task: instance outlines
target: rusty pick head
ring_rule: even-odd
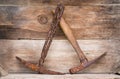
[[[26,61],[18,57],[15,58],[17,59],[27,67],[32,70],[35,71],[39,72],[43,74],[47,74],[56,75],[63,75],[63,73],[58,72],[45,69],[43,66],[37,66],[37,65]]]
[[[69,68],[69,72],[72,74],[80,71],[86,68],[97,61],[98,60],[103,57],[106,53],[103,53],[103,54],[96,58],[90,61],[83,63],[82,62],[79,66],[71,68],[70,70]]]

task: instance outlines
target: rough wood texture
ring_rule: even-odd
[[[5,76],[9,73],[4,69],[4,66],[3,68],[0,64],[0,77]]]
[[[59,3],[61,3],[65,5],[79,6],[83,5],[87,5],[92,4],[92,5],[97,4],[119,4],[120,2],[120,0],[30,0],[30,5],[34,5],[34,6],[42,4],[48,4],[55,5]]]
[[[85,53],[89,59],[95,58],[104,52],[107,52],[107,55],[96,63],[85,70],[79,73],[114,73],[118,72],[120,73],[120,40],[120,6],[120,0],[0,0],[0,39],[41,39],[45,38],[49,28],[51,21],[52,15],[51,10],[54,10],[56,6],[55,7],[56,3],[60,2],[66,5],[70,5],[71,6],[66,6],[66,10],[65,11],[64,16],[66,20],[70,25],[76,38],[79,39],[88,39],[86,40],[79,40],[79,43],[82,49]],[[36,73],[31,71],[26,68],[21,64],[15,58],[16,55],[21,57],[29,61],[36,63],[39,58],[40,53],[42,49],[44,42],[43,40],[0,40],[0,62],[9,72],[13,73]],[[58,71],[61,71],[67,73],[69,68],[79,65],[79,61],[74,50],[71,45],[67,41],[63,40],[55,40],[50,50],[48,51],[50,52],[47,58],[45,65],[46,68],[54,70],[58,69]],[[91,79],[95,78],[98,79],[120,79],[120,78],[115,76],[116,75],[110,75],[106,74],[102,75],[93,74],[91,77],[91,75],[82,74],[84,75],[53,76],[30,75],[29,78],[36,79],[42,78],[44,79],[48,78],[57,79],[61,78],[65,79],[72,78],[80,79],[78,78]],[[8,76],[1,79],[16,79],[20,78],[27,79],[28,74],[22,75],[15,75],[11,74]],[[49,20],[46,24],[40,24],[40,22],[38,22],[38,15],[43,16]],[[58,32],[55,38],[56,39],[61,39],[65,38],[63,33],[60,28],[59,30],[58,28]],[[19,5],[25,5],[23,6],[17,6]]]
[[[2,6],[7,5],[28,5],[28,0],[0,0],[0,5],[4,5]]]
[[[87,74],[73,75],[43,75],[29,74],[9,74],[8,76],[0,78],[3,79],[120,79],[120,76],[112,74]]]
[[[91,5],[96,4],[119,4],[120,2],[120,0],[0,0],[0,5],[5,5],[5,6],[9,5],[20,6],[20,5],[24,6],[22,5],[27,6],[32,6],[30,5],[34,6],[38,6],[43,4],[47,5],[45,4],[52,5],[58,5],[56,4],[61,3],[65,5],[76,6],[87,5],[91,4],[89,5],[93,4]]]
[[[77,39],[120,39],[120,21],[119,23],[120,18],[119,14],[120,12],[119,10],[120,6],[100,6],[95,5],[91,6],[66,6],[64,16],[66,20],[69,24],[74,32]],[[22,38],[34,39],[38,39],[45,38],[46,35],[50,26],[52,15],[51,10],[54,10],[55,6],[45,5],[41,5],[43,6],[27,7],[22,7],[8,6],[0,7],[0,27],[2,27],[7,26],[12,29],[9,29],[6,28],[4,32],[2,28],[0,30],[1,33],[0,36],[2,36],[1,38],[19,39],[18,36]],[[48,22],[45,24],[41,24],[38,22],[38,18],[39,14],[41,16],[47,17]],[[58,29],[58,33],[57,37],[58,39],[61,38],[63,39],[64,35],[60,29]],[[25,30],[23,29],[31,30],[30,34],[29,32]],[[17,28],[18,30],[13,29],[11,28]],[[23,33],[25,34],[20,34]],[[14,30],[16,31],[13,31]]]
[[[44,42],[43,40],[1,40],[0,43],[0,62],[9,72],[14,73],[35,73],[25,67],[23,66],[25,65],[20,64],[20,62],[16,60],[15,56],[18,56],[26,60],[36,63],[39,63],[37,62],[38,60],[40,55]],[[102,53],[107,52],[107,55],[101,59],[96,63],[92,65],[83,71],[78,73],[115,73],[120,71],[120,49],[119,51],[120,41],[118,40],[79,40],[78,42],[82,49],[85,54],[89,60],[93,59],[97,57],[102,54]],[[45,62],[44,67],[45,67],[51,70],[56,70],[62,72],[68,73],[68,69],[72,67],[80,65],[79,64],[79,59],[78,59],[76,54],[74,50],[70,44],[67,40],[54,40],[52,44]]]
[[[81,47],[79,46],[77,41],[72,30],[69,25],[65,20],[64,18],[61,18],[60,24],[61,28],[66,36],[68,40],[69,41],[76,52],[80,61],[80,62],[84,64],[86,61],[88,64],[88,61],[86,57],[81,49]],[[80,66],[84,69],[85,67]],[[75,69],[78,70],[80,71],[80,69]],[[76,71],[74,73],[78,71],[73,70]],[[71,72],[71,71],[70,70],[70,72]]]

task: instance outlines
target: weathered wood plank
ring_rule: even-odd
[[[78,29],[72,28],[73,32],[75,35],[76,39],[100,39],[98,40],[103,39],[120,39],[120,29],[107,28],[103,28],[103,29],[100,27],[96,27],[98,28],[85,28],[87,29],[82,28]],[[47,31],[45,32],[41,32],[35,31],[24,29],[12,28],[4,26],[2,27],[0,27],[0,39],[17,39],[15,40],[20,39],[33,39],[37,40],[41,39],[45,39],[47,35]],[[61,30],[62,29],[57,29],[57,32],[54,39],[66,39],[65,35],[64,34]]]
[[[33,39],[37,40],[41,39],[45,39],[47,35],[47,32],[41,32],[24,29],[12,28],[10,27],[12,26],[7,27],[9,26],[1,26],[0,29],[0,39],[17,39],[15,40],[20,39],[18,40],[23,39],[30,39],[28,40]],[[57,29],[57,32],[54,39],[64,39],[65,37],[63,33],[62,31],[61,33],[59,29]]]
[[[30,0],[30,5],[36,6],[37,5],[45,4],[58,5],[56,4],[61,3],[65,5],[70,5],[77,6],[86,5],[93,4],[91,5],[98,4],[119,4],[120,2],[120,0]]]
[[[28,5],[28,0],[0,0],[0,5]]]
[[[4,69],[5,68],[1,66],[1,63],[0,65],[0,77],[3,76],[4,76],[8,75],[7,71]]]
[[[43,75],[29,74],[9,74],[8,76],[0,78],[3,79],[120,79],[120,76],[112,74],[86,74],[72,75]]]
[[[120,6],[99,6],[95,5],[93,6],[66,6],[64,16],[66,20],[69,24],[75,33],[76,38],[79,39],[119,39],[120,33],[120,24],[119,19],[120,21],[120,12],[119,8]],[[26,33],[21,36],[21,38],[28,37],[29,37],[32,39],[39,39],[44,38],[50,26],[51,21],[52,19],[52,15],[51,10],[55,10],[55,6],[43,5],[44,6],[26,7],[22,7],[8,6],[0,7],[0,27],[7,26],[13,26],[10,28],[17,28],[31,30],[31,31],[28,35],[28,33],[26,35]],[[20,36],[18,32],[16,31],[12,31],[10,32],[6,30],[6,34],[9,37],[5,37],[7,38],[15,39],[14,37]],[[48,22],[45,24],[39,23],[38,18],[38,16],[43,16],[41,17],[47,18]],[[58,35],[60,34],[59,38],[64,37],[63,33],[59,29],[58,34]],[[35,36],[39,36],[38,37],[34,37],[34,34],[32,36],[28,36],[34,32],[31,32],[34,31],[36,31],[36,35]],[[0,29],[1,33],[3,34],[5,33],[4,31]],[[37,35],[37,32],[40,32],[40,34],[38,33]],[[2,36],[4,37],[6,36]]]
[[[26,6],[38,6],[42,4],[57,5],[59,3],[61,3],[65,5],[76,6],[86,5],[93,4],[91,5],[98,4],[120,4],[120,0],[0,0],[0,5],[3,5],[8,6],[6,5],[18,6],[22,5],[23,7],[23,5]]]
[[[9,72],[14,73],[35,73],[25,67],[23,66],[25,65],[20,64],[20,62],[16,60],[15,56],[18,56],[24,59],[32,62],[37,63],[38,60],[43,46],[44,42],[43,40],[6,40],[1,40],[0,43],[0,62]],[[105,56],[96,63],[95,63],[88,68],[83,71],[79,72],[80,73],[115,73],[120,71],[120,49],[119,51],[120,41],[118,40],[79,40],[78,42],[85,54],[88,58],[90,60],[95,58],[102,54],[102,53],[107,52],[106,56]],[[60,72],[68,73],[68,69],[74,66],[75,66],[79,65],[79,61],[77,56],[74,50],[70,44],[67,40],[54,40],[52,44],[45,62],[44,65],[47,68],[53,70],[62,71]]]

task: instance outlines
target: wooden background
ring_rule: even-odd
[[[5,69],[11,73],[37,73],[28,69],[18,61],[15,58],[15,56],[18,56],[22,58],[32,62],[37,63],[40,56],[41,51],[48,31],[50,27],[50,24],[52,20],[52,15],[51,11],[55,9],[58,2],[64,3],[65,7],[65,11],[63,16],[64,16],[66,20],[69,24],[72,29],[79,44],[85,54],[89,60],[93,59],[105,52],[107,52],[106,56],[105,56],[96,63],[92,65],[86,69],[78,73],[87,74],[109,74],[120,73],[120,14],[120,0],[0,0],[0,64],[2,64]],[[74,50],[70,44],[67,40],[64,34],[60,28],[58,28],[57,31],[56,35],[51,46],[47,57],[44,66],[49,69],[54,70],[60,71],[66,73],[68,73],[68,69],[74,66],[75,66],[79,65],[79,61],[76,54]],[[47,18],[47,23],[42,23],[38,21],[38,16],[45,18]]]

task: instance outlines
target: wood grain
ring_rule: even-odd
[[[30,0],[0,0],[0,5],[6,6],[7,4],[7,6],[10,5],[19,5],[17,6],[22,5],[28,5],[28,1]]]
[[[0,78],[3,79],[49,79],[47,78],[52,79],[81,79],[79,78],[84,79],[120,79],[120,76],[112,74],[87,74],[73,75],[44,75],[30,74],[9,74],[8,76]]]
[[[20,62],[16,60],[15,56],[18,56],[24,59],[33,63],[38,63],[38,58],[39,60],[40,55],[44,42],[43,40],[1,40],[0,43],[0,62],[9,72],[14,73],[35,73],[37,72],[33,72],[25,67]],[[81,47],[81,48],[89,60],[93,59],[97,57],[102,54],[102,53],[107,52],[107,55],[105,56],[96,63],[95,63],[83,71],[79,72],[80,73],[115,73],[120,71],[120,49],[119,51],[120,41],[118,40],[78,40],[79,44]],[[79,60],[76,54],[76,53],[70,44],[67,40],[54,40],[48,53],[48,55],[45,62],[44,66],[48,69],[52,70],[56,70],[60,72],[63,72],[68,73],[68,69],[72,67],[80,65],[79,64]]]
[[[120,0],[0,0],[0,5],[9,6],[7,5],[14,6],[39,6],[43,4],[46,5],[46,4],[49,5],[58,5],[56,4],[61,3],[65,5],[74,6],[88,5],[101,4],[119,4],[120,2]]]
[[[79,44],[87,57],[88,57],[89,60],[93,59],[101,54],[107,51],[107,55],[91,66],[85,70],[78,73],[98,73],[97,74],[89,74],[71,75],[56,76],[44,75],[36,75],[26,74],[22,75],[18,74],[19,75],[11,74],[7,76],[2,78],[3,79],[19,79],[17,78],[24,79],[28,79],[27,75],[31,77],[28,78],[36,79],[34,78],[39,79],[41,78],[46,79],[46,78],[57,79],[61,78],[66,79],[71,78],[80,79],[78,78],[91,79],[95,78],[98,79],[120,79],[117,75],[111,75],[107,73],[113,73],[120,72],[120,21],[120,0],[0,0],[0,64],[6,68],[10,73],[37,73],[30,70],[23,66],[20,62],[15,59],[15,56],[19,56],[24,59],[32,62],[37,63],[44,43],[44,40],[39,40],[41,39],[45,39],[48,31],[50,27],[50,24],[52,19],[52,15],[51,11],[55,9],[57,3],[61,2],[65,5],[67,5],[65,9],[64,17],[71,27],[76,38],[82,40],[78,40]],[[79,61],[76,54],[74,50],[68,41],[62,39],[66,39],[65,34],[61,31],[60,27],[57,31],[55,38],[58,40],[54,40],[52,45],[49,51],[49,55],[47,57],[45,64],[44,64],[47,69],[56,70],[67,73],[69,68],[79,65]],[[38,16],[44,16],[48,20],[46,24],[41,24],[38,20]],[[23,39],[21,40],[15,40],[17,39]],[[22,40],[24,39],[30,39],[28,40]],[[6,40],[1,40],[3,39],[8,39]]]
[[[30,5],[35,6],[37,6],[43,4],[56,5],[59,3],[61,3],[65,5],[76,6],[86,5],[93,4],[91,5],[98,4],[119,4],[120,2],[120,0],[30,0],[29,4],[30,2]]]
[[[75,37],[78,39],[119,39],[120,33],[120,21],[119,23],[120,18],[119,13],[120,13],[119,9],[120,7],[119,5],[115,6],[110,6],[96,5],[93,5],[89,6],[66,6],[64,16],[67,22],[71,27],[74,33],[75,33]],[[9,29],[5,29],[6,31],[5,33],[2,28],[0,30],[1,33],[0,35],[2,36],[4,40],[5,38],[10,39],[19,39],[18,36],[21,38],[33,39],[40,39],[45,38],[47,32],[50,27],[50,24],[52,19],[52,15],[51,11],[55,9],[55,6],[46,5],[43,5],[39,6],[31,6],[33,7],[27,6],[6,6],[0,7],[0,27],[4,27],[5,26],[11,27],[11,30],[13,29],[14,30],[17,28],[19,31],[9,31]],[[45,24],[40,24],[38,20],[38,16],[42,16],[47,17],[48,22]],[[58,39],[62,38],[63,40],[64,36],[63,32],[59,29],[58,30],[58,35],[56,35]],[[28,32],[26,33],[26,30],[32,30],[31,31],[29,34]],[[21,32],[22,34],[24,29],[24,32],[24,34],[20,35]],[[4,34],[6,35],[1,35],[2,34]],[[38,34],[36,33],[39,32]]]
[[[0,77],[8,75],[8,72],[4,69],[5,68],[1,66],[1,65],[0,63]]]

